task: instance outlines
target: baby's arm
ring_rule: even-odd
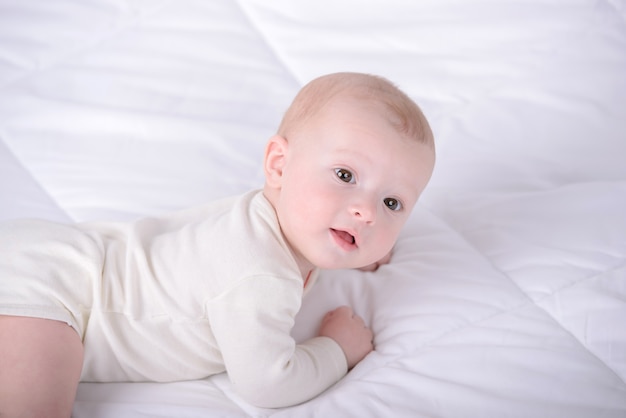
[[[319,332],[319,336],[329,337],[338,343],[346,356],[349,369],[353,367],[373,350],[373,333],[365,324],[362,318],[355,314],[351,307],[346,306],[342,306],[327,313],[323,319]]]
[[[211,328],[234,390],[244,399],[255,406],[271,408],[290,406],[306,401],[319,394],[344,376],[349,368],[344,350],[333,338],[317,337],[297,344],[290,335],[296,315],[301,304],[302,282],[299,278],[285,279],[263,276],[254,276],[237,282],[231,289],[208,302],[206,308],[211,324]]]

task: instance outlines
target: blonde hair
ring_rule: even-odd
[[[434,147],[433,135],[429,125],[418,105],[396,86],[383,77],[360,73],[341,72],[322,76],[311,81],[301,89],[286,112],[278,129],[278,135],[288,139],[294,131],[304,125],[323,108],[336,97],[347,97],[367,101],[375,106],[379,106],[393,127],[402,135]]]

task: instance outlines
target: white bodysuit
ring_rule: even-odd
[[[86,354],[81,381],[171,381],[200,379],[226,370],[237,391],[246,399],[257,406],[278,407],[300,403],[315,396],[342,377],[348,371],[345,356],[336,342],[326,337],[318,337],[297,345],[290,335],[305,290],[299,269],[281,233],[273,208],[260,191],[161,217],[147,218],[131,223],[90,223],[66,225],[42,221],[13,221],[0,224],[0,314],[28,316],[60,320],[69,323],[83,339]],[[315,281],[315,272],[306,285],[307,290]]]

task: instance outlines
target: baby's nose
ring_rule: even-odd
[[[366,202],[361,202],[356,204],[351,207],[351,211],[352,215],[361,221],[368,223],[374,222],[376,211],[376,209],[374,204]]]

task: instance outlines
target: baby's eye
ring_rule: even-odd
[[[338,168],[334,170],[338,178],[344,182],[349,183],[353,183],[354,181],[354,177],[352,173],[348,170],[342,168]]]
[[[402,205],[400,201],[394,198],[384,198],[384,203],[386,207],[393,211],[398,211],[402,209]]]

